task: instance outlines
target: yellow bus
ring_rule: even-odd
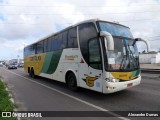
[[[76,90],[80,87],[96,91],[103,93],[111,93],[115,92],[138,85],[141,81],[138,50],[136,45],[138,42],[136,41],[141,41],[145,42],[148,49],[148,42],[142,39],[138,38],[134,39],[131,33],[129,28],[123,25],[117,23],[109,22],[97,19],[93,19],[91,20],[87,20],[74,25],[67,28],[58,32],[41,39],[34,43],[29,45],[24,48],[24,69],[31,77],[40,76],[54,80],[66,83],[69,89]]]

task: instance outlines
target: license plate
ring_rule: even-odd
[[[127,87],[129,87],[133,86],[133,83],[129,83],[128,85],[127,83]]]

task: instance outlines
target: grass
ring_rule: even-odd
[[[2,118],[1,114],[2,110],[3,112],[8,111],[13,111],[15,107],[15,105],[10,101],[10,97],[8,92],[6,90],[6,86],[1,80],[0,78],[0,120],[16,120],[16,118],[11,117],[9,118],[5,117],[7,118]]]

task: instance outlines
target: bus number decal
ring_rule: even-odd
[[[30,56],[30,61],[40,61],[41,60],[41,56],[32,56],[31,58]]]

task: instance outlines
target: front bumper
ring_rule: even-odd
[[[141,80],[141,76],[139,76],[139,77],[133,80],[121,82],[109,82],[105,83],[108,84],[106,86],[106,90],[104,90],[104,93],[112,93],[126,89],[140,84]]]

